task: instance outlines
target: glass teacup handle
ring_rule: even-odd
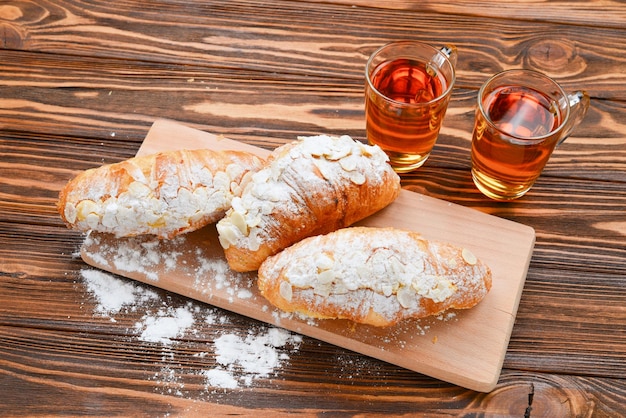
[[[590,103],[590,98],[587,92],[583,90],[568,94],[567,98],[570,109],[569,118],[563,131],[562,136],[559,140],[558,145],[565,141],[575,127],[580,123],[587,113]]]
[[[442,54],[437,54],[432,58],[432,62],[436,65],[437,68],[441,68],[443,65],[445,59],[444,56],[451,62],[453,68],[456,66],[457,58],[457,47],[451,44],[447,44],[438,50]]]
[[[451,44],[447,44],[440,48],[440,52],[447,56],[451,63],[452,63],[453,67],[455,67],[457,62],[457,57],[458,55],[456,46]]]

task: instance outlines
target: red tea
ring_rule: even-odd
[[[415,60],[402,58],[380,63],[370,74],[371,85],[377,90],[373,91],[368,85],[366,92],[366,118],[368,141],[379,146],[386,151],[397,171],[401,171],[404,166],[407,170],[420,166],[428,156],[435,143],[448,102],[449,95],[441,99],[442,94],[448,89],[448,82],[444,76],[427,63]]]
[[[495,90],[483,100],[483,104],[489,117],[494,125],[503,132],[519,138],[530,138],[544,136],[556,129],[560,123],[558,107],[548,96],[536,90],[521,86],[505,86]]]
[[[472,150],[473,175],[482,191],[489,196],[489,189],[493,190],[496,197],[510,195],[514,198],[528,190],[542,171],[554,148],[558,139],[558,135],[549,135],[562,124],[562,117],[557,103],[545,94],[533,89],[521,86],[500,86],[482,98],[482,106],[493,126],[490,126],[481,112],[477,111]]]
[[[382,94],[386,97],[397,102],[412,104],[423,103],[431,101],[438,97],[444,92],[445,80],[438,76],[431,67],[426,67],[425,63],[416,60],[406,59],[397,59],[381,63],[374,71],[371,77],[372,85]]]

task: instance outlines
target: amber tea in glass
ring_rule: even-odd
[[[408,172],[420,167],[427,159],[437,139],[443,118],[446,111],[454,81],[454,65],[456,61],[456,49],[452,46],[447,46],[439,50],[426,44],[406,41],[389,44],[381,48],[370,57],[366,69],[365,113],[368,143],[379,145],[387,154],[394,169],[399,172]]]
[[[520,197],[530,189],[541,173],[557,144],[563,141],[584,115],[588,107],[589,99],[585,92],[578,92],[568,96],[553,80],[539,73],[525,70],[511,70],[496,75],[483,86],[479,92],[472,143],[472,174],[474,182],[480,191],[489,197],[499,200],[508,200]]]

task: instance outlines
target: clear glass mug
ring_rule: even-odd
[[[543,170],[555,147],[566,139],[577,125],[581,122],[588,110],[590,99],[586,91],[577,91],[568,95],[553,79],[537,71],[519,69],[504,71],[493,76],[485,82],[479,91],[471,146],[472,177],[475,184],[482,193],[495,200],[511,200],[523,196],[532,186]]]
[[[440,49],[415,41],[398,41],[382,46],[371,55],[366,65],[365,106],[367,139],[369,143],[378,145],[386,152],[395,171],[402,173],[411,171],[423,165],[435,144],[448,105],[455,79],[455,67],[457,59],[457,51],[455,46],[447,45]]]

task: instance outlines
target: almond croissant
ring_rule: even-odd
[[[262,295],[273,305],[286,312],[297,312],[313,318],[342,319],[377,326],[389,326],[408,318],[420,318],[438,314],[450,308],[461,309],[470,308],[481,302],[492,286],[491,270],[467,249],[441,242],[426,240],[414,232],[391,228],[352,227],[339,230],[325,235],[308,238],[265,260],[258,271],[258,286]]]
[[[239,195],[241,191],[239,184],[246,173],[260,169],[263,164],[262,160],[250,153],[236,151],[180,150],[142,156],[84,171],[68,182],[59,194],[58,211],[68,227],[83,231],[91,230],[114,234],[118,237],[142,235],[154,235],[160,238],[170,238],[178,234],[192,231],[219,220],[230,206],[232,198]]]
[[[256,270],[266,258],[306,237],[329,232],[352,224],[374,213],[388,205],[400,194],[400,180],[389,164],[387,155],[377,146],[370,146],[354,140],[348,136],[336,137],[322,135],[313,137],[305,137],[277,148],[269,157],[267,166],[246,179],[241,197],[233,198],[232,207],[217,225],[220,241],[231,269],[242,272]]]

